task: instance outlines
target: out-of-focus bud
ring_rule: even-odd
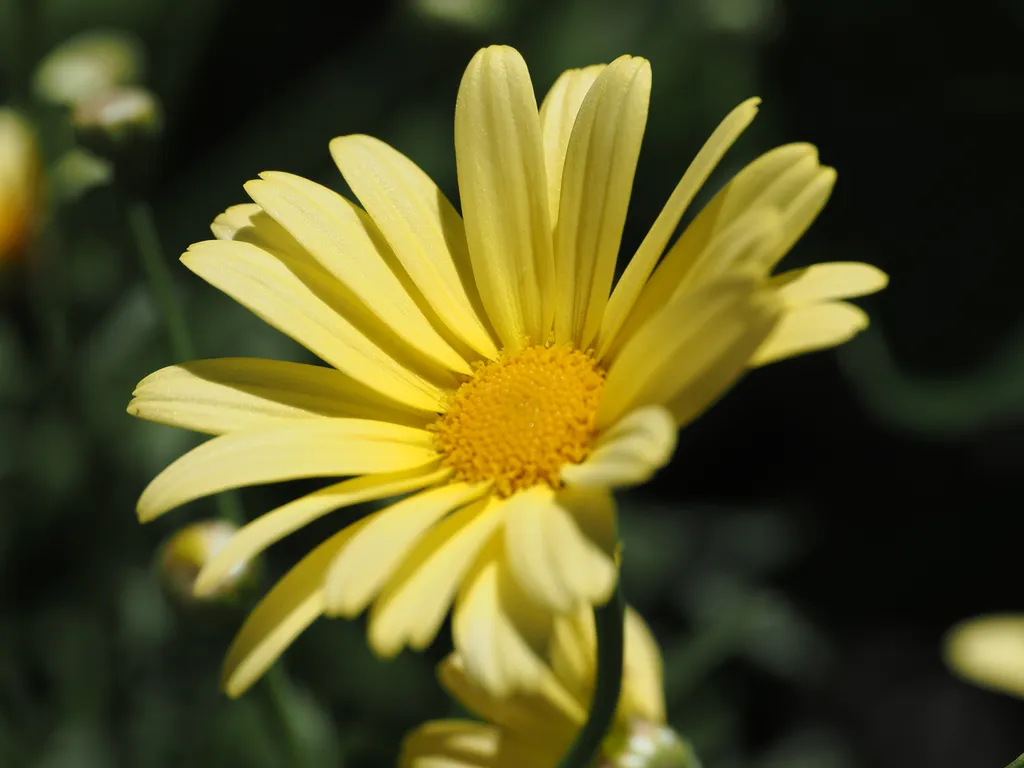
[[[595,768],[700,768],[700,763],[690,746],[669,727],[661,724],[635,719],[626,728],[618,730],[605,740]]]
[[[80,147],[76,147],[66,152],[49,170],[49,188],[54,198],[61,202],[70,202],[77,199],[93,188],[109,184],[113,177],[113,165],[108,161],[99,157]]]
[[[1024,699],[1024,614],[997,614],[970,619],[952,628],[946,637],[944,652],[946,663],[957,675],[974,684]]]
[[[41,212],[42,165],[35,134],[29,123],[17,113],[9,109],[0,109],[0,262],[16,259],[34,234]]]
[[[235,567],[217,587],[202,598],[196,598],[193,589],[197,575],[205,564],[227,543],[237,530],[235,524],[222,520],[208,520],[191,524],[181,529],[165,542],[160,552],[160,568],[166,584],[177,597],[188,602],[198,601],[215,602],[233,599],[254,582],[255,569],[252,563],[242,563]]]
[[[116,154],[137,143],[152,140],[158,136],[162,127],[162,110],[156,97],[144,87],[126,86],[109,90],[76,104],[73,112],[72,121],[84,143],[103,155]]]
[[[113,31],[92,31],[73,37],[51,51],[36,70],[33,86],[37,97],[49,103],[72,105],[92,98],[110,89],[139,82],[143,74],[144,64],[143,49],[136,39],[124,33]]]
[[[478,30],[488,29],[500,23],[506,15],[507,7],[507,0],[412,0],[412,9],[425,21],[450,26]]]

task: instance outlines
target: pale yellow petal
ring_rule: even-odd
[[[272,665],[294,639],[324,612],[323,585],[324,575],[335,555],[369,518],[364,518],[336,534],[316,548],[286,574],[257,605],[249,615],[231,645],[224,664],[222,683],[227,694],[232,697],[240,696]]]
[[[216,217],[211,226],[211,230],[217,240],[233,240],[239,231],[251,226],[253,217],[259,214],[262,210],[256,203],[246,203],[232,206]]]
[[[497,356],[497,349],[481,318],[483,309],[472,276],[464,225],[455,209],[432,180],[413,162],[385,143],[366,135],[351,135],[334,139],[330,145],[332,156],[352,190],[364,207],[431,308],[452,333],[481,355],[493,359]]]
[[[250,358],[221,358],[195,361],[158,370],[145,378],[137,385],[127,409],[130,415],[156,422],[214,435],[278,425],[290,420],[322,417],[351,417],[393,422],[422,427],[435,416],[403,408],[332,368],[280,361]]]
[[[617,579],[617,569],[612,555],[585,536],[571,514],[560,505],[553,490],[545,484],[517,493],[506,502],[505,542],[507,559],[513,575],[530,598],[550,610],[563,613],[584,605],[606,602],[611,595]]]
[[[644,59],[624,55],[611,63],[598,77],[584,99],[573,127],[567,150],[561,185],[561,199],[554,240],[556,283],[555,338],[556,343],[574,342],[579,348],[587,348],[597,334],[610,291],[647,117],[651,82],[651,65]]]
[[[415,649],[423,649],[433,640],[447,613],[462,580],[484,545],[504,519],[503,504],[496,496],[478,501],[450,515],[430,529],[404,559],[373,606],[368,627],[368,641],[378,654],[387,658],[398,653],[406,644]]]
[[[768,269],[773,268],[789,251],[806,232],[827,203],[835,184],[837,176],[835,169],[828,167],[822,167],[802,192],[786,207],[783,225],[784,237],[766,263]]]
[[[487,315],[504,346],[515,352],[528,342],[545,343],[553,317],[554,274],[550,212],[544,193],[547,187],[539,119],[533,88],[525,62],[517,51],[505,46],[493,46],[479,51],[470,62],[460,85],[455,113],[455,144],[461,204],[474,274]]]
[[[238,565],[248,562],[272,544],[302,527],[331,512],[344,507],[409,492],[442,482],[451,474],[447,468],[437,469],[428,466],[402,472],[356,477],[327,487],[288,503],[260,516],[237,531],[228,541],[203,567],[195,580],[194,593],[201,597],[217,590],[222,582]]]
[[[439,365],[467,375],[473,370],[443,339],[431,325],[401,282],[393,268],[398,266],[390,248],[366,213],[335,192],[299,176],[277,172],[264,172],[259,180],[247,181],[245,188],[249,195],[366,308],[399,337]]]
[[[961,677],[973,683],[1024,699],[1024,614],[994,614],[970,619],[953,628],[946,638],[944,653],[948,665]]]
[[[422,492],[398,502],[379,513],[371,523],[365,526],[335,558],[325,579],[325,592],[328,614],[351,618],[360,613],[377,595],[394,573],[404,558],[430,527],[451,511],[471,503],[489,491],[489,483],[470,484],[458,482]]]
[[[752,98],[739,105],[720,123],[693,160],[618,281],[607,304],[599,333],[597,348],[598,357],[603,358],[612,344],[658,262],[688,206],[726,152],[756,116],[760,99]]]
[[[399,762],[400,768],[517,768],[544,767],[551,759],[558,760],[557,756],[549,755],[528,742],[514,737],[490,725],[468,721],[452,720],[426,722],[406,737]]]
[[[577,729],[586,719],[587,707],[570,694],[555,675],[549,672],[539,692],[520,692],[508,697],[499,697],[485,690],[468,674],[464,663],[458,653],[452,653],[439,665],[438,674],[441,683],[451,696],[472,712],[486,721],[499,726],[505,731],[526,737],[539,746],[543,743],[549,753],[560,755],[570,743]]]
[[[212,438],[176,460],[151,481],[138,500],[137,510],[140,520],[145,522],[189,501],[232,488],[304,478],[354,475],[401,471],[426,465],[437,459],[431,433],[424,430],[382,422],[357,419],[324,418],[297,421],[252,432],[235,432]]]
[[[769,287],[775,288],[786,307],[793,307],[826,301],[864,296],[884,289],[888,283],[888,276],[881,270],[871,265],[857,262],[825,262],[779,274],[769,281]]]
[[[664,723],[666,719],[664,692],[663,664],[660,649],[649,627],[635,610],[627,607],[625,623],[624,648],[624,667],[623,688],[620,701],[620,712],[627,717],[637,717],[653,723]]]
[[[561,474],[563,481],[572,486],[615,488],[643,483],[670,460],[676,445],[677,427],[671,413],[661,406],[647,406],[628,414],[614,424],[601,436],[590,456],[583,463],[562,467]]]
[[[532,601],[510,572],[505,553],[505,546],[501,536],[495,536],[488,542],[459,593],[453,614],[452,633],[455,648],[465,663],[468,674],[490,693],[499,697],[506,697],[518,691],[535,691],[542,688],[550,671],[541,656],[550,633],[552,614]]]
[[[322,296],[333,289],[324,282],[331,280],[329,275],[306,267],[302,262],[286,260],[249,243],[238,241],[205,241],[194,245],[180,258],[186,267],[251,310],[269,324],[290,336],[327,362],[368,387],[411,407],[426,410],[442,411],[442,392],[440,388],[403,365],[344,318]]]
[[[625,345],[609,370],[597,421],[599,428],[607,428],[628,411],[652,404],[668,405],[680,426],[698,416],[743,373],[751,356],[769,334],[778,317],[778,309],[769,292],[757,292],[757,280],[739,278],[715,282],[673,301],[644,325]]]
[[[783,314],[779,323],[751,357],[750,366],[759,366],[802,354],[832,347],[846,342],[868,326],[869,319],[866,313],[856,306],[842,302],[829,302],[799,306]]]
[[[551,216],[552,223],[557,222],[563,169],[571,132],[581,104],[588,91],[605,67],[604,63],[565,71],[555,82],[543,100],[540,109],[540,116],[545,158]]]

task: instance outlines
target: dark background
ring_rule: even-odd
[[[752,94],[764,98],[760,116],[715,173],[699,202],[756,155],[781,142],[808,140],[839,170],[839,184],[824,214],[784,264],[863,259],[890,273],[889,289],[864,301],[873,328],[842,349],[757,370],[682,435],[675,461],[652,483],[621,498],[627,596],[650,621],[664,649],[670,721],[695,742],[706,766],[1000,768],[1024,749],[1024,704],[962,684],[942,665],[941,636],[957,620],[989,611],[1024,609],[1019,562],[1024,451],[1024,340],[1020,222],[1024,6],[1017,0],[940,4],[895,0],[680,0],[341,4],[317,0],[94,0],[29,0],[35,15],[30,51],[37,58],[76,31],[109,26],[138,34],[150,55],[148,83],[166,105],[166,128],[149,192],[168,258],[208,235],[207,224],[224,207],[245,200],[241,184],[264,169],[290,170],[344,190],[326,149],[331,136],[358,131],[378,135],[412,157],[455,198],[452,110],[461,72],[477,47],[499,41],[520,48],[541,96],[560,71],[630,53],[651,59],[654,75],[651,111],[622,251],[634,250],[696,150],[726,111]],[[446,630],[429,652],[380,663],[369,656],[359,623],[319,621],[286,655],[288,701],[299,716],[290,739],[278,731],[262,687],[231,703],[215,689],[221,657],[244,614],[242,607],[183,605],[162,590],[152,561],[161,541],[187,521],[213,515],[212,503],[197,503],[142,528],[134,518],[134,500],[151,476],[195,441],[193,436],[131,420],[123,411],[136,380],[174,361],[144,283],[116,189],[97,188],[62,210],[51,231],[43,279],[13,270],[4,276],[0,312],[0,765],[50,767],[389,765],[402,734],[420,721],[454,711],[432,680],[432,666],[449,648]],[[171,261],[201,356],[244,355],[302,359],[304,353]],[[264,568],[276,576],[347,518],[341,513],[291,537],[270,551]],[[55,308],[67,331],[60,355],[47,353],[39,306]],[[243,494],[250,516],[295,493],[283,486]],[[19,48],[18,7],[0,3],[5,50]],[[14,58],[6,68],[6,94],[18,95]],[[439,13],[442,6],[483,9],[480,16]]]

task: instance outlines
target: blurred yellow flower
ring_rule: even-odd
[[[188,525],[176,532],[163,545],[160,556],[160,571],[168,587],[181,598],[191,600],[195,598],[194,591],[195,580],[202,568],[228,543],[238,530],[237,526],[225,520],[205,520]],[[234,596],[238,590],[251,582],[253,575],[252,562],[239,562],[223,581],[203,597],[213,600]]]
[[[41,161],[34,131],[27,121],[15,111],[0,107],[0,263],[17,258],[33,233],[40,213],[42,172]]]
[[[944,652],[947,664],[959,676],[968,681],[986,688],[1019,697],[1024,699],[1024,614],[996,614],[970,619],[954,627],[946,636]]]
[[[587,610],[572,616],[558,616],[546,641],[544,673],[536,692],[515,694],[506,698],[494,696],[471,676],[458,652],[452,654],[438,667],[441,683],[460,703],[487,722],[448,720],[428,722],[411,733],[404,742],[400,765],[404,768],[548,768],[557,765],[586,721],[595,684],[596,661],[593,614]],[[662,686],[662,663],[658,645],[640,616],[628,608],[626,615],[622,690],[613,724],[604,740],[595,768],[684,768],[696,764],[689,749],[665,723],[665,707]],[[527,639],[511,635],[505,639],[513,643],[525,643]]]
[[[216,435],[166,468],[143,492],[137,508],[144,522],[195,499],[230,488],[309,477],[356,476],[273,510],[244,527],[198,577],[197,591],[212,590],[232,567],[313,520],[346,505],[413,492],[411,496],[352,524],[319,546],[278,583],[246,621],[226,660],[226,691],[235,696],[252,683],[305,627],[322,614],[352,617],[371,606],[369,643],[383,657],[431,643],[454,600],[453,633],[465,663],[495,693],[534,685],[537,668],[497,645],[491,627],[519,622],[532,611],[566,612],[607,601],[616,583],[613,488],[643,482],[671,458],[678,428],[693,420],[749,368],[846,340],[867,324],[865,313],[840,299],[880,290],[886,275],[865,264],[821,264],[771,277],[770,271],[810,225],[830,193],[836,175],[808,144],[782,146],[752,163],[723,189],[661,258],[686,208],[723,154],[755,116],[757,99],[739,105],[713,133],[680,182],[613,290],[612,282],[648,107],[651,73],[647,60],[631,57],[562,74],[538,109],[526,64],[514,49],[498,46],[478,51],[462,79],[455,110],[455,142],[462,217],[420,168],[388,145],[362,134],[336,138],[329,149],[362,208],[317,183],[272,171],[244,186],[255,203],[231,207],[212,224],[215,240],[194,244],[181,259],[188,268],[300,343],[333,367],[251,359],[205,360],[160,370],[140,382],[128,411],[142,418]]]

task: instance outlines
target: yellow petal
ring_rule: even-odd
[[[205,241],[194,245],[180,258],[186,267],[251,310],[267,323],[290,336],[327,362],[368,387],[413,408],[442,411],[442,393],[440,388],[403,365],[343,317],[323,297],[333,291],[330,276],[299,261],[292,261],[248,243],[237,241]]]
[[[579,348],[587,348],[596,336],[611,287],[647,115],[651,83],[651,65],[642,58],[622,56],[604,69],[583,100],[569,140],[561,185],[561,199],[554,240],[556,274],[555,342],[575,342]]]
[[[452,483],[441,487],[425,491],[398,502],[382,511],[352,539],[347,547],[338,553],[326,577],[325,592],[328,614],[349,617],[357,615],[374,599],[418,540],[440,519],[453,510],[471,503],[489,491],[489,484]]]
[[[568,612],[584,604],[604,603],[610,597],[617,579],[617,569],[613,558],[599,546],[585,536],[571,514],[559,505],[552,489],[547,486],[538,486],[514,495],[506,503],[505,545],[507,558],[513,575],[530,598],[550,610],[557,612]]]
[[[328,272],[351,292],[357,301],[399,337],[439,365],[468,375],[473,369],[437,334],[395,273],[401,269],[389,247],[366,214],[343,197],[325,187],[298,176],[277,172],[264,172],[259,180],[248,181],[245,187],[250,196],[302,246]]]
[[[967,620],[951,630],[945,641],[945,655],[947,663],[959,676],[973,683],[1024,699],[1024,614],[995,614]]]
[[[625,623],[624,652],[624,671],[622,697],[620,701],[620,711],[628,717],[637,717],[655,723],[664,723],[666,719],[664,695],[664,682],[662,657],[656,640],[641,616],[631,608],[627,608]]]
[[[463,222],[451,204],[430,178],[409,159],[385,143],[366,135],[351,135],[334,139],[330,145],[332,155],[344,177],[431,308],[451,332],[483,356],[493,359],[497,356],[497,349],[482,320],[483,310],[473,279]]]
[[[316,548],[280,579],[249,615],[231,645],[224,664],[222,683],[227,694],[232,697],[240,696],[261,676],[301,632],[324,612],[323,585],[324,574],[335,555],[369,518],[365,518],[339,532]]]
[[[760,99],[752,98],[742,103],[726,116],[702,147],[686,171],[650,230],[624,271],[608,301],[602,321],[597,347],[598,357],[603,358],[632,309],[689,204],[727,151],[756,116]]]
[[[837,177],[836,171],[828,166],[819,169],[813,179],[799,195],[786,207],[783,225],[784,237],[768,260],[766,266],[770,270],[782,259],[809,228],[829,199]]]
[[[457,590],[466,573],[484,545],[504,519],[501,499],[490,497],[479,501],[451,514],[428,531],[402,562],[373,606],[368,629],[368,639],[375,652],[384,657],[390,657],[398,653],[406,643],[416,650],[426,647],[434,638],[450,607]]]
[[[194,591],[197,596],[203,596],[216,590],[238,565],[249,561],[275,542],[328,513],[347,506],[406,493],[444,481],[450,474],[450,470],[426,467],[401,472],[357,477],[324,488],[263,514],[237,531],[230,539],[204,566],[196,578]]]
[[[558,757],[540,753],[528,742],[514,738],[494,727],[480,723],[456,720],[444,720],[425,723],[406,737],[399,762],[400,768],[527,768],[531,766],[545,766],[551,757],[552,766]]]
[[[545,97],[540,108],[540,118],[544,149],[552,224],[558,219],[562,174],[571,132],[581,105],[590,88],[606,66],[601,64],[566,71],[557,79]]]
[[[127,410],[134,417],[214,435],[230,432],[257,429],[291,420],[324,416],[364,418],[423,427],[434,415],[405,410],[395,404],[388,404],[382,396],[332,368],[272,360],[249,358],[221,358],[195,361],[161,369],[144,378],[137,386]]]
[[[262,209],[255,203],[233,205],[216,217],[211,226],[211,231],[217,240],[233,240],[241,230],[252,227],[253,218],[261,213]]]
[[[700,414],[743,373],[751,356],[768,335],[777,319],[778,311],[769,294],[757,293],[757,282],[752,278],[715,282],[673,301],[644,325],[625,345],[609,370],[597,421],[599,428],[606,428],[628,411],[650,404],[667,404],[681,426]]]
[[[856,262],[826,262],[780,274],[769,280],[769,286],[775,288],[786,306],[790,307],[867,295],[883,289],[888,283],[888,276],[878,268],[868,264]]]
[[[503,46],[492,46],[476,53],[462,78],[457,100],[455,120],[455,143],[460,196],[470,254],[477,285],[489,318],[504,346],[515,352],[527,342],[545,343],[553,316],[554,275],[550,213],[544,191],[547,187],[539,120],[533,88],[525,62],[516,50]]]
[[[563,481],[572,486],[613,488],[643,483],[670,460],[676,446],[677,426],[670,412],[659,406],[650,406],[631,412],[614,424],[600,438],[593,452],[581,464],[564,466],[561,471]]]
[[[468,674],[493,696],[506,697],[518,691],[534,691],[543,688],[546,677],[550,672],[540,655],[550,634],[552,613],[534,603],[526,594],[509,570],[502,537],[496,536],[488,542],[459,593],[453,614],[452,631],[455,648],[465,663]]]
[[[325,418],[298,421],[253,432],[236,432],[213,438],[193,449],[164,469],[147,487],[139,498],[137,508],[139,519],[145,522],[187,502],[228,489],[292,479],[402,471],[425,465],[437,459],[430,433],[419,429],[370,420]]]
[[[586,720],[587,707],[572,696],[555,676],[549,673],[546,677],[541,690],[536,692],[521,692],[508,697],[498,697],[485,690],[468,674],[464,663],[458,653],[452,653],[439,665],[438,676],[443,687],[458,701],[476,715],[508,732],[524,736],[539,747],[543,744],[545,751],[560,756],[571,741],[577,728]]]
[[[832,347],[846,342],[869,325],[868,316],[858,307],[842,302],[829,302],[820,304],[803,305],[782,315],[781,320],[752,356],[750,366],[759,366],[802,354]]]

